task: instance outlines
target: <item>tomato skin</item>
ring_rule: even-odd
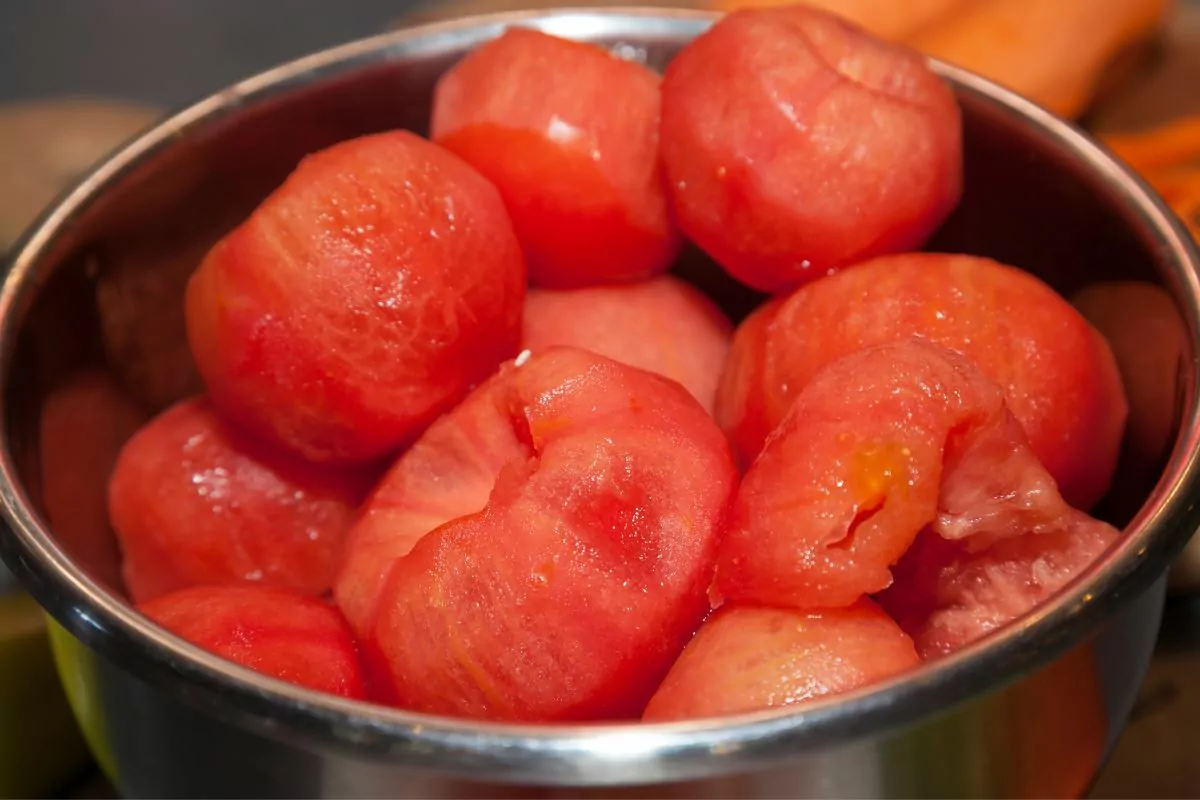
[[[255,433],[314,462],[355,463],[384,458],[412,441],[429,423],[517,350],[525,285],[524,261],[499,195],[489,183],[455,155],[408,132],[397,131],[347,141],[305,158],[292,175],[243,223],[212,249],[188,284],[186,310],[190,346],[212,398],[223,413]]]
[[[187,586],[244,583],[263,583],[314,595],[328,591],[340,560],[345,536],[374,473],[310,465],[261,442],[222,421],[207,399],[197,398],[175,405],[142,427],[122,448],[109,482],[108,503],[110,517],[122,551],[124,580],[134,602],[143,602]]]
[[[1006,408],[1002,391],[958,353],[913,339],[857,351],[821,369],[801,393],[740,485],[729,530],[721,544],[713,595],[719,599],[805,609],[845,607],[892,584],[890,568],[902,558],[922,529],[932,525],[942,536],[980,546],[993,541],[1056,530],[1076,513],[1062,500],[1050,475],[1036,460],[1017,421]]]
[[[507,371],[511,420],[532,455],[514,458],[501,469],[484,510],[450,521],[421,538],[411,552],[394,563],[380,600],[371,644],[382,657],[397,705],[430,713],[490,719],[551,722],[635,718],[705,614],[715,548],[738,477],[730,449],[714,422],[678,384],[581,350],[554,349]]]
[[[334,607],[323,600],[267,586],[201,586],[184,589],[139,605],[139,611],[158,624],[203,649],[255,671],[311,689],[353,699],[366,699],[367,694],[356,643],[349,629]]]
[[[815,699],[843,693],[893,677],[921,664],[910,638],[875,603],[865,600],[847,609],[805,611],[749,606],[729,606],[721,608],[700,628],[647,706],[642,719],[647,722],[664,722],[717,717],[794,706]]]
[[[970,359],[988,379],[1004,387],[1007,403],[1026,431],[1034,452],[1055,478],[1068,502],[1079,508],[1091,508],[1108,490],[1117,464],[1128,405],[1113,355],[1106,342],[1068,302],[1031,274],[993,261],[964,255],[904,254],[876,259],[772,301],[737,330],[718,396],[716,414],[745,463],[752,462],[795,398],[822,367],[857,350],[913,336],[956,351]]]
[[[616,57],[598,46],[561,39],[533,30],[514,29],[475,50],[444,75],[436,86],[431,128],[433,139],[465,159],[495,184],[503,196],[528,261],[531,282],[542,287],[569,288],[647,278],[667,270],[678,254],[683,241],[670,212],[659,158],[660,78],[648,68]]]
[[[962,187],[962,140],[960,112],[952,90],[930,70],[923,56],[902,46],[879,41],[833,15],[801,5],[733,12],[682,50],[666,71],[662,92],[662,154],[674,207],[683,231],[737,279],[759,290],[779,293],[874,256],[918,249],[958,204]]]
[[[650,371],[681,383],[711,414],[719,378],[729,349],[733,325],[718,307],[692,286],[672,276],[663,276],[646,281],[619,286],[609,286],[565,291],[533,290],[527,295],[523,326],[523,347],[537,353],[553,346],[571,346],[585,349],[626,364]]]

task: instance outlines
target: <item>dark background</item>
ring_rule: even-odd
[[[92,95],[128,99],[169,108],[179,107],[251,74],[314,51],[387,30],[390,24],[419,4],[409,0],[0,0],[0,102],[68,95]]]

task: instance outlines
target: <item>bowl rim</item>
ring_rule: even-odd
[[[0,536],[0,553],[32,594],[71,635],[134,674],[190,703],[218,701],[217,713],[233,722],[297,744],[332,746],[358,757],[399,760],[415,769],[470,774],[473,779],[565,785],[609,785],[695,779],[775,762],[805,749],[824,748],[923,719],[999,687],[1047,663],[1083,639],[1114,612],[1123,598],[1143,592],[1159,579],[1200,522],[1200,396],[1200,255],[1180,222],[1146,183],[1081,130],[989,80],[931,59],[937,72],[963,94],[1020,120],[1111,187],[1131,214],[1136,214],[1173,271],[1162,276],[1184,315],[1193,349],[1181,430],[1164,474],[1118,546],[1067,589],[1025,619],[941,661],[875,686],[807,705],[790,714],[760,713],[715,720],[671,723],[551,726],[475,722],[408,712],[325,695],[273,679],[214,656],[157,627],[76,567],[56,544],[22,484],[13,455],[9,424],[0,425],[0,501],[9,529]],[[515,25],[575,38],[596,39],[662,35],[681,40],[699,34],[720,17],[719,13],[686,9],[606,7],[503,12],[432,23],[357,40],[291,61],[241,81],[171,115],[120,148],[57,200],[15,245],[0,290],[0,418],[6,420],[16,338],[55,246],[73,220],[142,163],[168,150],[179,139],[277,95],[378,63],[472,47]]]

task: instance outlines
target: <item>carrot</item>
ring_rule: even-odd
[[[412,6],[392,22],[389,28],[398,29],[419,24],[471,16],[516,11],[530,11],[568,6],[595,7],[628,6],[637,4],[630,0],[591,0],[587,3],[567,3],[560,0],[440,0],[433,2],[428,1],[401,5]],[[655,6],[690,8],[704,7],[704,0],[656,0]]]
[[[1170,167],[1165,169],[1139,170],[1143,176],[1163,197],[1169,203],[1179,200],[1200,190],[1200,167]]]
[[[935,23],[959,7],[969,4],[973,0],[804,0],[804,4],[837,14],[876,36],[887,40],[900,41]],[[709,0],[708,5],[716,10],[732,11],[744,8],[795,4],[797,0]]]
[[[1165,200],[1185,224],[1194,237],[1200,242],[1200,167],[1191,169],[1177,170],[1146,176],[1149,181],[1159,192]]]
[[[1200,113],[1181,117],[1155,128],[1134,133],[1110,134],[1103,137],[1106,144],[1132,167],[1144,173],[1148,173],[1200,160]]]
[[[1100,85],[1106,66],[1127,47],[1150,36],[1160,25],[1173,4],[1171,0],[979,0],[965,4],[938,23],[909,39],[908,43],[927,54],[994,80],[1067,118],[1076,117],[1085,110]]]

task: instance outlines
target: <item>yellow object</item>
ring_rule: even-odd
[[[92,754],[103,772],[110,782],[117,784],[117,772],[113,755],[105,735],[101,716],[103,712],[93,692],[99,684],[89,673],[92,668],[84,645],[52,619],[47,618],[50,643],[61,684]]]
[[[88,763],[88,752],[75,723],[58,679],[46,633],[45,617],[39,606],[25,594],[12,594],[0,597],[0,797],[32,797],[45,796],[59,789]]]
[[[1109,64],[1126,48],[1147,38],[1163,24],[1172,5],[1171,0],[973,0],[907,42],[929,55],[977,73],[1002,84],[1065,117],[1073,118],[1087,109]]]

